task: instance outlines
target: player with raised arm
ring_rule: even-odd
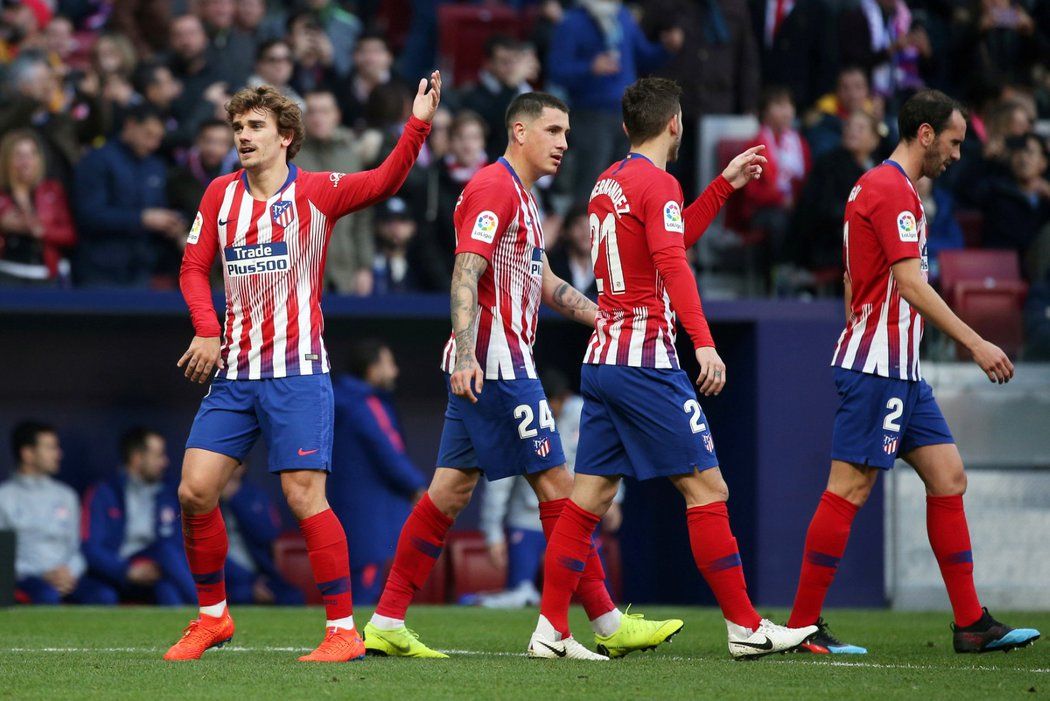
[[[946,585],[954,616],[954,647],[957,653],[1007,650],[1028,645],[1039,637],[1038,630],[1009,628],[995,620],[980,604],[973,583],[973,560],[963,501],[967,480],[960,454],[931,389],[920,373],[919,348],[925,319],[967,349],[992,382],[1005,383],[1013,377],[1014,367],[1002,350],[985,340],[960,320],[927,282],[927,222],[915,185],[921,177],[936,178],[958,159],[967,128],[962,106],[941,92],[930,90],[915,94],[902,107],[898,119],[901,140],[888,160],[863,175],[849,194],[844,217],[843,251],[845,269],[847,324],[837,344],[832,363],[840,402],[833,429],[830,477],[807,532],[801,574],[789,625],[819,625],[820,631],[802,648],[817,653],[864,654],[866,649],[835,640],[820,616],[824,599],[846,547],[853,518],[869,496],[881,470],[892,469],[898,456],[914,468],[927,487],[927,533]]]
[[[365,629],[365,644],[369,653],[392,656],[442,658],[448,656],[428,647],[406,628],[404,619],[412,598],[427,580],[455,517],[466,507],[482,473],[490,481],[523,474],[537,494],[543,531],[549,535],[573,487],[554,420],[537,373],[532,351],[541,301],[568,318],[593,327],[596,305],[549,270],[538,211],[530,191],[537,178],[557,172],[568,143],[569,109],[558,99],[543,93],[527,93],[514,98],[506,113],[509,142],[505,156],[476,173],[463,191],[454,214],[457,246],[451,286],[452,334],[443,352],[442,365],[449,394],[436,470],[428,491],[417,503],[401,531],[394,562],[376,611]],[[592,545],[580,559],[581,581],[576,591],[599,638],[623,653],[657,646],[681,630],[681,620],[649,621],[636,614],[622,614],[608,595],[602,563]],[[568,658],[605,659],[573,641],[560,649]]]
[[[534,657],[556,657],[569,634],[568,607],[580,576],[579,563],[587,554],[590,534],[611,504],[623,475],[642,480],[667,476],[685,498],[691,548],[698,568],[714,592],[726,620],[731,655],[742,659],[792,649],[817,630],[814,625],[791,630],[761,618],[749,601],[736,541],[731,532],[727,509],[728,489],[720,473],[709,426],[687,375],[680,368],[674,344],[678,317],[692,340],[700,370],[697,385],[705,396],[717,395],[726,384],[725,367],[717,353],[701,306],[695,278],[685,256],[686,246],[696,242],[730,194],[761,175],[763,158],[757,146],[737,156],[683,213],[681,186],[666,170],[667,162],[675,159],[682,139],[681,90],[672,80],[646,77],[629,86],[623,97],[623,120],[632,151],[601,174],[591,193],[589,211],[594,269],[599,291],[599,309],[582,370],[581,391],[584,401],[572,496],[551,535],[545,557],[541,614],[527,652]]]
[[[346,535],[325,497],[326,473],[331,469],[333,399],[320,305],[325,256],[334,223],[339,217],[390,197],[401,187],[416,159],[440,99],[441,77],[437,72],[420,81],[409,120],[394,150],[377,169],[352,174],[305,172],[291,163],[305,137],[300,107],[269,86],[240,90],[226,106],[242,169],[213,181],[206,191],[188,237],[179,281],[197,334],[178,363],[190,380],[203,383],[218,369],[194,421],[187,441],[179,493],[187,558],[197,586],[200,613],[164,657],[168,660],[198,659],[206,649],[224,644],[232,638],[235,626],[226,605],[223,567],[229,543],[218,500],[227,481],[261,434],[267,443],[270,471],[279,474],[283,491],[304,537],[314,578],[323,596],[327,618],[325,638],[318,648],[300,661],[335,662],[361,658],[365,650],[353,623]],[[224,328],[215,317],[208,275],[219,250],[225,282],[226,311]]]

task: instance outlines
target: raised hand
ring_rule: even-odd
[[[416,95],[414,99],[412,112],[415,117],[425,122],[431,123],[440,101],[441,85],[441,78],[440,71],[434,71],[431,75],[429,81],[425,78],[420,80]],[[428,93],[428,83],[430,88]]]
[[[761,177],[762,171],[762,165],[769,161],[759,153],[765,149],[765,145],[757,145],[748,149],[731,160],[722,173],[723,177],[736,189],[741,189],[748,183]]]

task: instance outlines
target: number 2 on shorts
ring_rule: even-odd
[[[524,439],[534,437],[538,434],[538,430],[532,426],[534,418],[534,413],[531,407],[526,404],[521,404],[514,409],[513,415],[515,419],[519,421],[518,428],[519,438]],[[539,428],[545,428],[556,432],[555,421],[546,399],[540,401],[538,405],[539,421]]]

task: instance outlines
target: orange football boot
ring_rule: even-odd
[[[298,659],[302,662],[343,662],[359,660],[365,657],[365,649],[364,644],[356,629],[349,630],[332,627],[327,629],[325,638],[319,646],[311,653]]]
[[[164,656],[164,660],[173,661],[198,660],[206,650],[213,647],[219,648],[231,640],[235,631],[234,622],[227,609],[221,617],[213,617],[202,613],[185,628],[181,639],[172,646]]]

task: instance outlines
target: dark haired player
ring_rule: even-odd
[[[648,77],[632,84],[623,95],[623,122],[633,150],[625,158],[609,167],[599,178],[591,193],[589,208],[593,261],[599,293],[599,309],[582,370],[581,393],[584,399],[573,492],[551,536],[545,558],[541,615],[529,646],[529,655],[549,658],[558,642],[570,637],[567,608],[579,577],[578,563],[587,551],[587,540],[612,501],[623,475],[642,480],[667,476],[685,498],[691,547],[698,568],[712,589],[725,616],[731,654],[739,659],[790,650],[816,630],[815,626],[789,630],[760,617],[748,597],[736,541],[731,532],[726,504],[729,492],[719,470],[710,429],[687,375],[680,368],[675,348],[676,316],[692,339],[700,371],[697,383],[705,396],[717,395],[726,383],[725,368],[714,347],[685,249],[699,238],[730,194],[761,175],[760,145],[736,157],[693,205],[683,211],[681,186],[665,169],[677,156],[682,137],[681,90],[672,80]]]
[[[455,517],[466,507],[482,473],[490,481],[523,474],[537,494],[543,531],[549,535],[573,487],[554,419],[537,374],[532,350],[541,301],[568,318],[593,327],[596,305],[549,270],[538,210],[530,192],[537,178],[557,172],[567,145],[569,110],[558,98],[542,93],[526,93],[512,100],[505,117],[509,141],[505,156],[476,173],[458,201],[454,218],[457,246],[451,286],[451,316],[453,331],[442,358],[449,396],[435,474],[426,494],[417,503],[402,529],[392,568],[374,615],[365,629],[365,644],[369,653],[392,656],[440,658],[448,656],[425,645],[405,626],[404,618],[414,595],[427,580]],[[588,549],[579,559],[580,579],[575,590],[599,638],[623,653],[658,646],[682,629],[680,620],[649,621],[636,614],[622,614],[612,601],[604,585],[605,573],[588,533]],[[573,659],[605,659],[572,639],[558,643],[558,655]]]
[[[807,532],[803,562],[790,625],[818,625],[820,631],[802,647],[814,653],[865,654],[866,649],[835,640],[820,617],[823,602],[845,548],[854,516],[869,496],[881,470],[892,469],[898,456],[914,468],[927,487],[927,533],[944,580],[954,615],[954,647],[957,653],[1006,650],[1030,644],[1040,636],[1034,629],[1012,629],[996,621],[981,607],[974,587],[972,552],[963,503],[967,480],[960,455],[931,389],[920,374],[919,354],[924,318],[967,349],[992,382],[1006,383],[1015,371],[1006,354],[963,323],[927,282],[927,224],[915,184],[921,177],[936,178],[958,159],[967,126],[960,104],[942,93],[930,89],[913,95],[902,107],[898,118],[901,140],[889,159],[862,176],[850,193],[845,212],[843,245],[848,323],[837,344],[832,364],[840,401],[833,432],[830,478]]]
[[[196,660],[208,649],[231,640],[235,627],[226,605],[224,569],[229,540],[217,501],[234,471],[262,433],[267,443],[270,471],[279,474],[283,492],[304,536],[315,581],[323,595],[326,612],[326,635],[319,647],[300,661],[340,662],[363,657],[365,649],[353,623],[349,563],[345,533],[325,497],[326,474],[331,468],[333,433],[333,399],[320,305],[325,256],[334,223],[339,217],[393,195],[401,187],[419,152],[440,99],[441,76],[435,71],[429,80],[420,80],[411,116],[395,149],[377,169],[354,174],[305,172],[291,163],[303,141],[304,129],[300,107],[270,86],[243,89],[233,96],[226,109],[243,169],[214,180],[206,191],[187,239],[180,281],[196,334],[178,364],[192,381],[203,383],[218,368],[191,428],[186,447],[179,492],[187,557],[197,588],[200,612],[164,657],[168,660]],[[209,281],[210,266],[221,250],[227,310],[224,330],[216,320]]]

